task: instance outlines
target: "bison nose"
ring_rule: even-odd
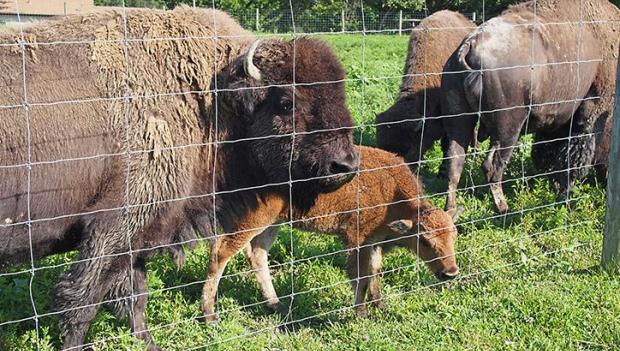
[[[329,166],[329,170],[331,174],[336,175],[334,174],[352,173],[357,171],[359,167],[359,158],[356,153],[350,152],[352,153],[343,153],[337,157],[332,160]]]
[[[458,267],[452,267],[450,268],[444,269],[444,270],[440,272],[438,278],[441,280],[448,280],[456,278],[459,274],[459,270]]]

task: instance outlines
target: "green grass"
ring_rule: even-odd
[[[371,308],[369,319],[356,318],[351,309],[353,295],[346,278],[344,253],[328,254],[344,248],[335,237],[297,231],[283,229],[271,253],[272,264],[283,264],[273,271],[276,288],[280,296],[295,292],[291,320],[303,320],[284,330],[274,327],[287,321],[271,314],[260,304],[261,298],[257,285],[243,257],[237,257],[229,266],[221,285],[219,307],[221,319],[219,325],[206,325],[194,320],[199,313],[201,281],[205,276],[209,250],[203,245],[191,253],[184,268],[177,270],[168,257],[157,257],[149,263],[149,288],[153,291],[148,303],[148,320],[158,343],[168,350],[178,350],[208,345],[207,349],[228,350],[307,350],[589,350],[612,350],[620,348],[620,279],[599,269],[605,202],[605,189],[591,180],[578,185],[569,209],[563,204],[555,204],[556,198],[545,179],[519,180],[523,168],[527,174],[534,174],[527,144],[513,156],[506,178],[516,180],[505,186],[513,210],[523,209],[522,213],[504,217],[495,216],[488,189],[479,168],[481,157],[469,157],[462,186],[480,185],[473,191],[464,191],[458,200],[465,208],[457,246],[463,278],[446,285],[438,285],[417,259],[404,250],[396,250],[386,256],[382,290],[388,306],[386,312]],[[405,36],[369,36],[365,39],[366,53],[365,66],[362,62],[362,36],[324,36],[336,49],[345,64],[349,78],[360,79],[347,84],[348,102],[358,124],[372,124],[375,114],[389,106],[397,96],[407,41]],[[30,272],[8,277],[0,277],[0,321],[16,320],[33,315],[29,294]],[[127,322],[115,319],[104,307],[90,329],[88,340],[108,340],[97,347],[102,350],[142,350],[143,345],[131,338]],[[0,327],[0,350],[36,350],[36,329],[33,320]],[[32,286],[37,311],[42,314],[51,310],[51,291],[63,269],[37,271]],[[58,349],[61,343],[56,316],[39,319],[40,347],[44,350]],[[430,176],[439,166],[440,148],[434,147],[422,171],[430,195],[440,193],[446,184]],[[72,255],[62,255],[36,262],[37,267],[71,261]],[[369,127],[357,132],[357,140],[372,145],[374,138],[373,128]],[[431,197],[437,205],[443,205],[443,195]],[[190,283],[195,284],[165,291],[161,289]],[[286,262],[308,258],[291,266]]]

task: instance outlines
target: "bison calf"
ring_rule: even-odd
[[[307,230],[338,235],[345,241],[350,253],[348,257],[348,273],[355,291],[355,303],[358,315],[367,315],[364,300],[369,290],[368,300],[381,307],[378,276],[380,271],[383,252],[397,246],[406,247],[423,259],[436,277],[443,280],[457,276],[459,271],[456,261],[454,248],[457,232],[454,222],[457,216],[457,210],[445,212],[433,206],[423,195],[422,186],[400,157],[375,148],[360,147],[361,162],[359,177],[334,192],[319,195],[317,203],[304,214],[293,212],[293,226]],[[213,320],[217,318],[214,308],[218,283],[227,261],[244,247],[258,279],[260,287],[269,307],[283,313],[287,310],[279,301],[272,284],[267,261],[267,253],[276,237],[278,227],[257,228],[256,223],[266,223],[265,216],[275,221],[289,219],[288,197],[275,196],[261,199],[259,208],[238,224],[238,231],[218,237],[212,251],[207,280],[203,292],[202,308],[206,319]]]

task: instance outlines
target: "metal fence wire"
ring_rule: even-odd
[[[392,308],[407,295],[444,289],[472,289],[487,284],[494,274],[534,266],[530,275],[574,263],[597,244],[590,239],[603,232],[607,186],[587,173],[607,164],[606,158],[581,160],[573,155],[583,139],[598,147],[611,126],[614,89],[583,89],[584,81],[595,79],[590,67],[617,67],[618,38],[607,38],[613,50],[585,50],[590,31],[620,29],[620,17],[606,12],[590,12],[589,0],[570,0],[578,17],[542,21],[538,14],[537,0],[532,2],[533,16],[516,23],[486,17],[484,2],[480,12],[466,14],[472,25],[440,28],[419,25],[430,13],[409,11],[365,12],[363,0],[358,10],[329,13],[295,13],[290,0],[290,11],[272,12],[254,9],[229,14],[252,34],[222,34],[213,15],[213,35],[131,37],[132,27],[150,28],[151,23],[136,24],[130,10],[121,3],[122,33],[114,33],[109,22],[93,38],[84,33],[51,42],[36,40],[37,23],[0,33],[0,109],[0,145],[0,349],[137,349],[161,347],[173,350],[256,347],[251,341],[260,335],[270,335],[257,347],[267,349],[304,348],[289,337],[323,320],[318,329],[351,322],[347,316],[354,311],[364,316],[372,306]],[[315,136],[352,134],[353,147],[377,146],[379,129],[408,131],[390,141],[412,145],[396,163],[375,160],[372,151],[358,153],[360,166],[343,171],[352,180],[337,190],[349,197],[331,200],[322,213],[315,202],[304,218],[294,207],[299,188],[335,177],[320,173],[300,179],[296,173],[304,141]],[[438,69],[429,68],[445,42],[419,46],[416,65],[405,65],[407,39],[395,36],[467,31],[465,38],[495,36],[494,51],[510,51],[515,28],[526,28],[524,55],[504,65],[484,54],[477,66],[452,69],[443,61]],[[248,41],[242,52],[247,56],[274,37],[292,43],[292,79],[262,85],[254,61],[237,60],[230,76],[200,85],[201,74],[215,78],[222,68],[218,60],[231,53],[226,41]],[[220,189],[221,150],[244,147],[250,153],[266,144],[286,147],[286,176],[256,185],[252,177],[253,159],[228,171],[250,180],[232,189]],[[299,81],[298,54],[300,36],[334,43],[341,37],[349,40],[338,55],[347,76],[311,81]],[[115,174],[98,185],[90,203],[77,211],[49,208],[35,202],[48,190],[60,198],[76,189],[58,177],[60,169],[81,170],[99,166],[101,174]],[[346,86],[347,107],[355,124],[315,128],[303,118],[333,100],[330,95],[309,108],[305,88],[337,88]],[[64,63],[78,48],[88,51],[78,58],[95,61],[96,50],[114,49],[119,62],[106,61],[107,67],[122,67],[115,75],[101,68],[98,83],[116,94],[89,97],[78,90],[81,71]],[[138,84],[135,51],[150,52],[147,58],[194,75],[196,82],[171,82],[158,92]],[[115,152],[102,152],[74,139],[102,138],[100,130],[87,130],[88,135],[65,135],[55,120],[99,118],[104,110],[105,121],[117,129]],[[177,191],[173,197],[147,193],[157,187],[174,188],[180,181],[164,172],[198,162],[207,162],[211,173],[200,181],[206,192]],[[166,137],[166,117],[149,104],[172,106],[184,117],[200,110],[195,126],[180,122],[178,133],[190,134],[196,125],[209,130],[207,138],[195,144]],[[474,94],[461,97],[469,109],[457,110],[455,104],[433,101],[451,78],[483,81]],[[156,48],[190,42],[218,48],[202,57],[209,62],[169,62]],[[519,100],[489,100],[497,86],[488,87],[482,77],[499,76],[507,72],[521,75]],[[259,135],[247,133],[232,139],[218,132],[233,125],[250,130],[261,112],[290,129]],[[545,45],[538,45],[536,34],[559,29],[568,34],[559,41],[570,53],[543,60]],[[146,235],[168,222],[202,232],[161,243]],[[554,133],[540,134],[544,127],[530,124],[538,114],[568,116]],[[241,99],[271,97],[244,115],[222,102],[231,96]],[[136,174],[157,162],[164,177],[146,180],[145,195],[136,190]],[[583,128],[583,110],[601,103],[605,109],[593,128]],[[74,232],[66,241],[43,242],[42,238],[68,222]],[[402,118],[382,120],[377,116],[399,101],[408,103]],[[496,117],[523,119],[514,129],[494,131]],[[224,250],[248,238],[236,251],[249,254],[249,266]],[[165,217],[167,207],[182,208],[161,222],[139,222],[149,214]],[[43,257],[37,252],[53,251],[60,244],[79,252]],[[335,240],[324,239],[313,219],[333,228]],[[247,86],[229,85],[235,73],[254,78]],[[161,137],[162,143],[136,144],[144,135]],[[386,49],[398,57],[397,63],[379,61]],[[439,127],[433,146],[426,145],[423,137]],[[389,253],[381,266],[383,251],[401,245],[409,250]],[[256,158],[269,165],[278,155],[259,154]],[[118,190],[109,202],[98,203],[110,188]],[[202,315],[210,301],[216,301],[216,314]],[[551,84],[540,80],[543,71],[559,80]],[[372,323],[399,323],[380,314]],[[42,189],[42,173],[47,179],[56,189]],[[531,156],[538,151],[546,158],[541,166]],[[553,92],[538,98],[538,84]],[[610,161],[615,162],[618,141],[614,139]],[[280,198],[272,204],[270,189],[278,189]],[[260,200],[246,202],[246,194],[260,194]],[[265,307],[275,309],[280,315],[266,317]],[[203,317],[222,320],[219,325],[204,323]],[[559,72],[570,72],[571,79],[561,82]],[[453,227],[451,214],[464,211]],[[17,255],[12,250],[20,245],[29,248]],[[411,209],[410,218],[393,217]],[[230,122],[231,112],[245,119]],[[452,195],[458,206],[445,206]],[[460,166],[461,172],[454,183],[453,171]],[[576,185],[571,194],[563,182]],[[410,159],[428,149],[424,158]],[[41,98],[42,84],[50,91]],[[375,237],[366,237],[372,224]],[[183,252],[181,246],[199,246]],[[510,207],[502,208],[502,195]],[[386,218],[371,217],[376,211]],[[196,203],[207,206],[202,213]]]
[[[344,32],[362,32],[361,12],[357,10],[342,10],[335,13],[315,13],[308,11],[296,15],[297,25],[296,32],[301,33]],[[364,24],[367,32],[382,32],[395,34],[408,32],[425,17],[424,13],[409,11],[388,11],[390,12],[364,14]],[[235,12],[229,13],[245,27],[259,32],[272,33],[293,33],[291,13],[278,12],[255,9],[255,11]],[[469,14],[475,18],[476,14]]]

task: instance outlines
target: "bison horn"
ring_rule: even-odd
[[[244,61],[244,69],[246,74],[259,82],[261,79],[261,73],[259,69],[254,65],[253,60],[255,52],[257,48],[260,43],[260,40],[256,40],[252,45],[249,50]]]

